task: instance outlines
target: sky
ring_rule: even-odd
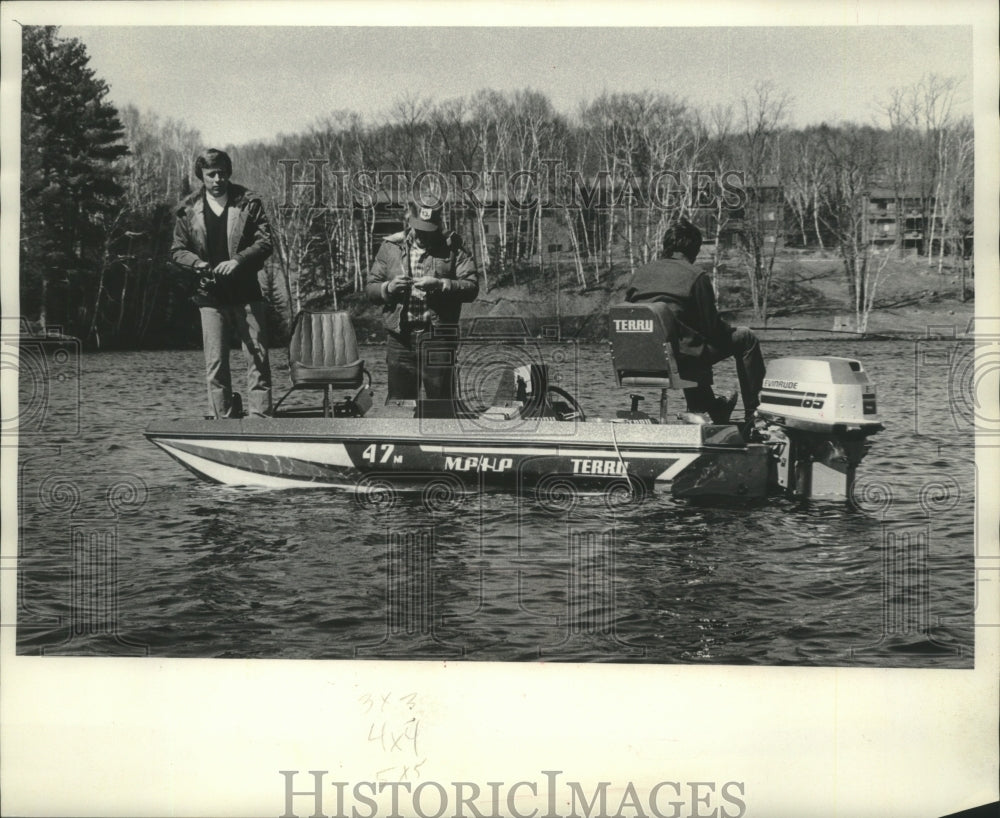
[[[201,132],[206,144],[238,144],[301,131],[325,115],[340,108],[359,112],[369,121],[378,121],[396,99],[409,95],[441,100],[468,95],[482,88],[513,90],[529,87],[547,94],[559,112],[570,114],[603,91],[616,92],[649,90],[671,93],[706,111],[713,105],[735,103],[759,81],[771,81],[791,96],[791,124],[799,126],[827,121],[879,122],[879,106],[893,87],[910,86],[928,73],[961,79],[956,112],[972,112],[972,28],[965,26],[718,27],[468,27],[462,28],[376,27],[63,26],[60,34],[79,38],[87,47],[94,70],[110,85],[110,101],[182,121]]]

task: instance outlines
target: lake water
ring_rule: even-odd
[[[141,431],[152,421],[204,413],[201,351],[63,354],[41,349],[22,356],[17,651],[22,654],[145,655],[172,657],[372,658],[932,667],[973,666],[974,457],[971,412],[963,387],[973,346],[963,342],[821,342],[767,343],[765,356],[830,354],[861,358],[878,388],[879,411],[887,425],[861,467],[856,510],[839,503],[771,499],[758,505],[692,504],[659,492],[621,506],[598,495],[531,498],[499,493],[470,496],[354,493],[331,490],[265,492],[203,484],[144,439]],[[607,346],[565,346],[568,377],[588,414],[608,417],[628,402],[614,386]],[[375,377],[377,401],[384,397],[384,353],[378,346],[363,349]],[[288,378],[284,352],[273,352],[277,398]],[[732,362],[717,367],[717,391],[736,386]],[[233,353],[236,388],[243,382],[241,355]]]

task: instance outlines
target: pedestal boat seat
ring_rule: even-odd
[[[674,316],[667,305],[659,302],[638,302],[613,305],[609,311],[609,333],[614,371],[618,387],[659,387],[661,391],[659,422],[664,424],[667,419],[667,401],[669,393],[696,386],[695,382],[680,378],[677,362],[677,330]],[[633,394],[631,413],[636,413],[639,396]]]
[[[363,401],[371,386],[371,377],[360,355],[357,340],[349,314],[344,311],[315,311],[303,310],[296,315],[288,348],[289,372],[291,387],[276,404],[274,414],[280,416],[279,408],[293,392],[304,390],[323,391],[322,417],[333,417],[333,393],[338,390],[359,390],[348,402],[348,406]],[[285,410],[284,415],[316,414],[317,408]]]

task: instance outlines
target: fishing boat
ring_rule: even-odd
[[[307,389],[322,392],[322,404],[314,408],[283,410],[284,395],[272,418],[182,419],[151,424],[145,436],[201,479],[226,485],[274,488],[341,488],[363,490],[386,484],[424,488],[442,483],[474,491],[491,490],[668,491],[677,498],[716,497],[756,499],[778,491],[792,496],[850,499],[857,468],[868,449],[870,436],[884,428],[876,412],[875,388],[859,360],[836,357],[787,357],[770,361],[753,429],[713,422],[706,416],[683,412],[672,416],[667,402],[691,383],[678,377],[672,315],[663,303],[614,305],[608,316],[615,384],[630,391],[630,405],[611,418],[590,418],[575,397],[549,381],[547,364],[533,360],[501,371],[493,399],[482,406],[460,396],[454,401],[388,401],[376,407],[370,375],[363,365],[349,317],[344,312],[302,313],[297,317],[289,350],[292,392]],[[640,410],[641,389],[659,390],[659,411],[652,415]],[[491,339],[491,350],[520,343],[522,351],[532,349],[531,336]]]

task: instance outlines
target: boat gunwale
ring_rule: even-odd
[[[767,448],[764,444],[746,443],[734,445],[648,442],[629,441],[623,442],[588,440],[551,439],[541,440],[478,440],[474,438],[448,438],[427,436],[418,438],[393,437],[392,442],[400,446],[410,445],[423,446],[446,444],[455,447],[498,446],[529,449],[543,446],[581,449],[608,448],[610,452],[619,451],[659,452],[670,451],[726,452],[762,450]],[[152,442],[172,440],[251,440],[259,442],[319,443],[340,444],[372,441],[380,436],[344,435],[239,433],[213,434],[206,432],[182,432],[148,429],[142,433]]]

